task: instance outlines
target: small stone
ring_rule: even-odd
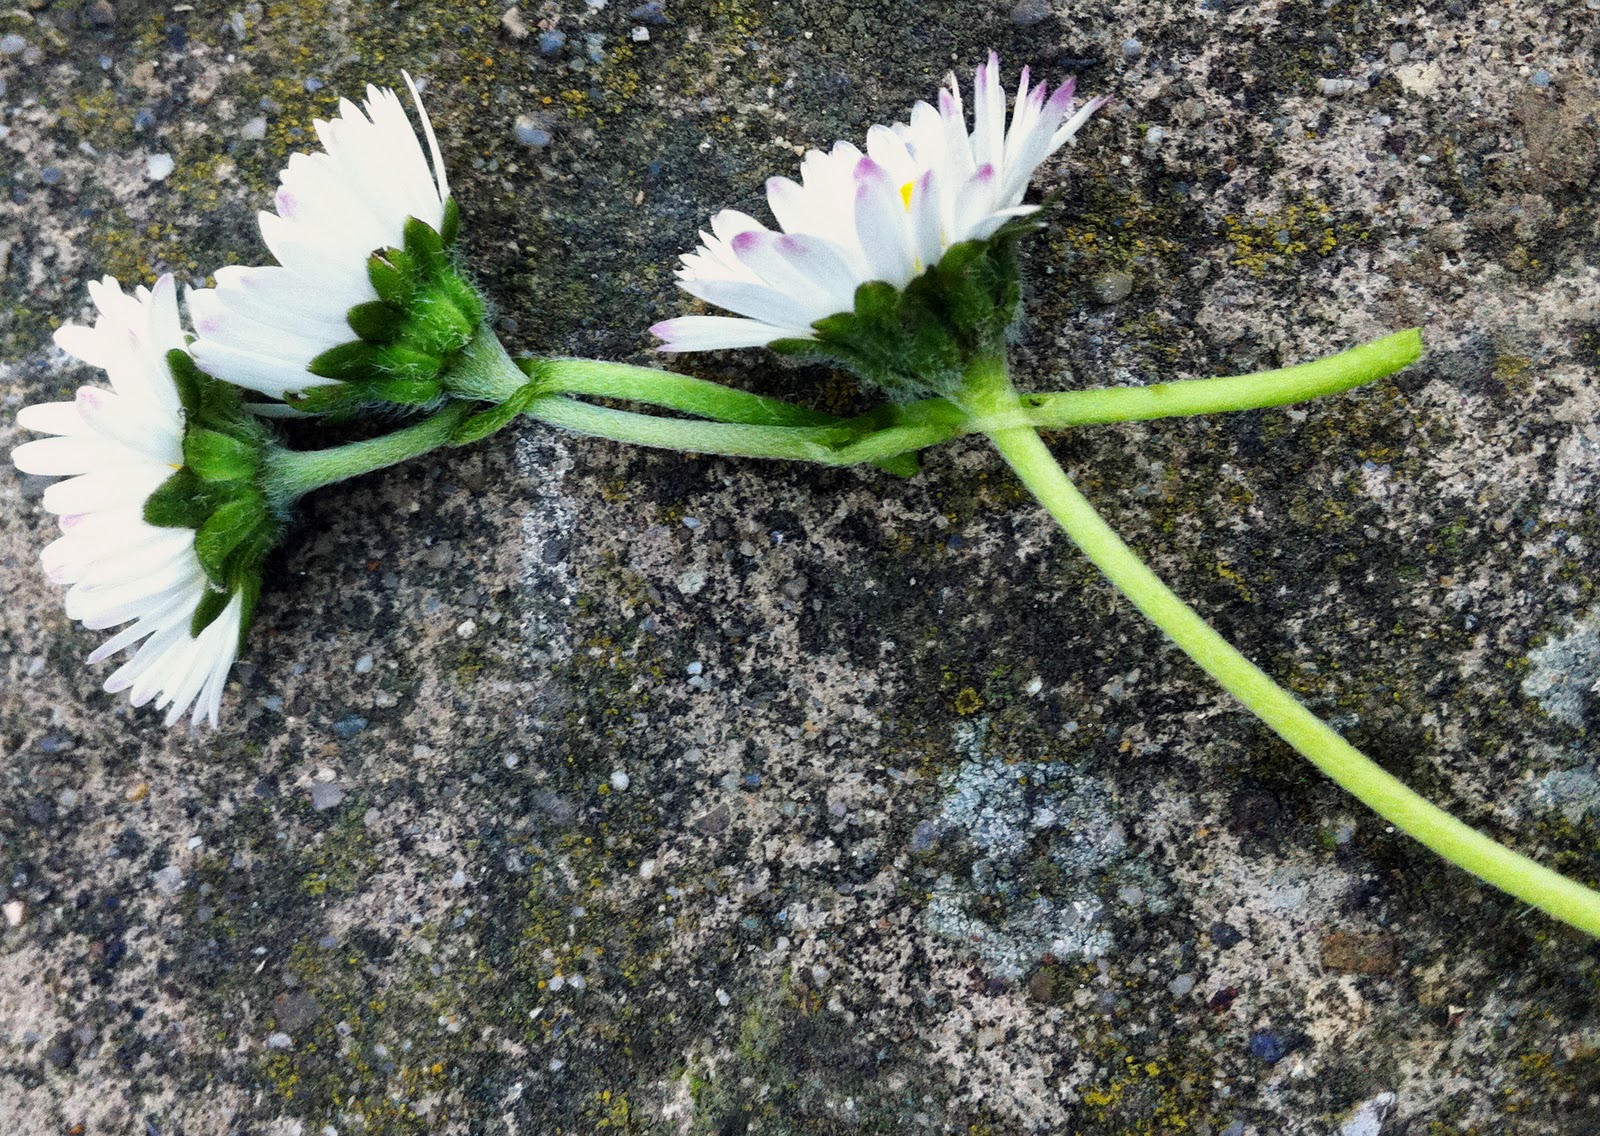
[[[115,22],[115,10],[109,0],[95,0],[86,10],[87,17],[91,25],[98,27],[111,27]]]
[[[524,40],[530,35],[530,31],[518,8],[514,6],[505,10],[500,21],[503,28],[516,40]]]
[[[315,1023],[323,1015],[323,1008],[315,997],[303,990],[295,990],[278,995],[273,1002],[273,1019],[280,1030],[289,1033],[302,1029]]]
[[[726,1007],[731,1004],[731,996],[725,990],[718,988],[715,993],[716,998],[720,1006]]]
[[[242,41],[246,38],[248,29],[245,14],[240,11],[235,11],[230,14],[228,21],[228,26],[235,38]]]
[[[1143,54],[1144,46],[1141,41],[1136,38],[1129,37],[1122,42],[1121,49],[1123,56],[1130,61],[1137,59]]]
[[[182,889],[184,882],[182,870],[178,865],[169,865],[154,873],[153,878],[154,885],[159,893],[167,898],[175,895]]]
[[[640,43],[649,41],[651,37],[649,29],[641,25],[633,27],[630,32],[630,38],[633,42]]]
[[[1229,924],[1220,921],[1213,924],[1209,930],[1209,934],[1212,941],[1218,948],[1226,949],[1236,945],[1244,939],[1243,934]]]
[[[175,161],[170,154],[159,153],[150,155],[147,160],[147,175],[153,181],[161,181],[167,178],[175,168]]]
[[[1404,63],[1409,57],[1409,46],[1403,42],[1394,42],[1388,49],[1388,58],[1390,63],[1396,65]]]
[[[548,145],[551,140],[551,135],[547,130],[542,128],[532,116],[522,115],[516,119],[513,132],[514,136],[519,143],[536,148]]]
[[[463,870],[458,869],[452,875],[449,881],[449,886],[453,889],[459,890],[465,888],[468,882],[468,878]]]
[[[315,811],[325,811],[336,807],[341,804],[345,797],[345,792],[339,785],[319,782],[312,785],[310,796],[312,806]]]
[[[26,915],[26,908],[24,902],[17,900],[12,900],[5,903],[0,909],[3,913],[7,926],[16,927],[22,924]]]
[[[1131,293],[1133,285],[1133,276],[1127,272],[1114,271],[1101,274],[1093,279],[1090,286],[1091,295],[1096,302],[1104,304],[1113,304],[1127,298]]]
[[[680,574],[677,579],[677,586],[681,593],[687,596],[692,596],[697,594],[705,588],[708,582],[708,573],[701,569],[690,569]]]
[[[1341,972],[1373,975],[1394,973],[1398,966],[1398,953],[1395,939],[1391,934],[1336,931],[1324,936],[1321,941],[1321,963],[1327,969]]]
[[[547,56],[553,56],[559,53],[564,47],[567,41],[566,34],[558,30],[544,32],[540,37],[538,49],[541,54]]]
[[[1354,90],[1357,84],[1355,80],[1345,79],[1324,78],[1320,80],[1320,92],[1326,97],[1340,97]]]
[[[650,880],[657,874],[659,866],[658,861],[654,859],[646,859],[640,862],[638,870],[640,878],[644,880]],[[8,918],[9,916],[9,904],[8,906]]]
[[[306,91],[310,93],[314,93],[322,89],[327,85],[324,81],[318,78],[312,77],[306,79],[303,84]]]
[[[369,725],[368,719],[359,715],[349,715],[334,722],[333,731],[341,739],[348,739],[364,731]]]
[[[627,772],[621,769],[613,771],[610,775],[609,782],[613,790],[618,791],[625,791],[629,788],[631,781]]]
[[[266,1038],[266,1045],[269,1049],[286,1050],[292,1047],[292,1039],[287,1033],[279,1032],[273,1032]]]
[[[1011,9],[1010,18],[1015,26],[1024,28],[1034,26],[1043,22],[1053,14],[1050,0],[1019,0]]]
[[[1282,1037],[1273,1031],[1261,1030],[1252,1034],[1249,1041],[1249,1048],[1252,1055],[1274,1065],[1287,1054],[1287,1046]]]
[[[663,4],[652,0],[633,9],[629,14],[631,18],[653,26],[666,26],[670,21],[665,13]]]
[[[357,659],[354,668],[356,674],[366,674],[371,672],[374,667],[374,660],[372,654],[364,654]]]
[[[1193,991],[1196,984],[1196,978],[1191,974],[1182,974],[1173,979],[1169,984],[1169,991],[1176,997],[1184,997]]]
[[[469,638],[479,629],[475,620],[469,618],[458,625],[456,629],[456,634],[462,638]]]
[[[14,33],[0,37],[0,55],[16,55],[22,53],[28,46],[26,38]]]
[[[241,138],[252,141],[259,141],[265,137],[267,129],[267,121],[265,116],[255,116],[244,123],[240,130]]]

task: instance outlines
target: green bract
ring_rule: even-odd
[[[441,232],[414,217],[405,224],[403,247],[376,250],[368,259],[368,278],[380,298],[348,309],[346,319],[357,339],[325,351],[308,364],[312,374],[341,381],[287,396],[292,406],[310,412],[350,417],[365,408],[382,406],[427,407],[444,397],[443,380],[486,316],[483,300],[454,264],[450,252],[459,230],[459,210],[453,199],[445,202]]]
[[[244,408],[240,389],[199,372],[187,352],[172,349],[166,356],[185,414],[184,464],[145,501],[143,516],[149,525],[195,529],[194,551],[212,587],[197,607],[190,631],[196,637],[224,610],[234,594],[243,596],[242,636],[248,629],[260,590],[264,561],[282,535],[285,519],[272,505],[262,487],[263,458],[273,439],[263,422]]]
[[[777,352],[838,362],[897,403],[957,393],[974,361],[1003,355],[1022,305],[1016,245],[1023,236],[1042,227],[1035,215],[1008,223],[987,239],[956,244],[937,262],[900,290],[880,280],[857,287],[854,309],[815,322],[816,339],[780,339],[769,344]]]

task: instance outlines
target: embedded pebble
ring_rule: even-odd
[[[335,784],[318,782],[312,786],[310,797],[312,806],[315,811],[325,811],[336,807],[344,801],[345,793],[341,787]]]
[[[1052,8],[1050,0],[1019,0],[1011,9],[1010,18],[1016,27],[1031,27],[1041,23],[1052,15]]]
[[[1169,984],[1169,990],[1175,997],[1183,997],[1191,993],[1197,983],[1193,974],[1183,974],[1174,978]]]
[[[21,925],[25,919],[26,909],[23,901],[13,900],[4,904],[0,909],[3,913],[7,926],[16,927]]]
[[[372,654],[364,654],[357,659],[354,667],[356,674],[366,674],[371,672],[374,667],[374,660]]]
[[[640,862],[638,870],[640,878],[646,880],[652,879],[657,873],[659,865],[657,860],[653,859],[646,859]]]
[[[718,988],[715,993],[716,999],[721,1006],[725,1007],[731,1004],[732,998],[724,989]]]
[[[476,621],[469,618],[458,625],[456,629],[456,634],[462,638],[467,638],[475,634],[478,628]]]
[[[256,116],[244,123],[240,130],[240,135],[244,140],[258,141],[265,137],[267,130],[267,121],[265,116]]]
[[[357,715],[349,715],[335,722],[333,726],[334,733],[341,738],[347,739],[353,737],[366,729],[369,723],[367,718]]]
[[[170,175],[175,168],[175,161],[170,154],[160,153],[150,155],[147,160],[147,174],[152,181],[162,181]]]
[[[281,1032],[273,1032],[266,1038],[266,1046],[271,1049],[284,1050],[292,1047],[292,1039],[288,1034]]]
[[[532,117],[527,115],[520,115],[515,123],[513,133],[518,142],[533,147],[542,147],[548,145],[552,138],[548,131],[540,127]]]
[[[1322,94],[1327,97],[1338,97],[1346,94],[1355,89],[1357,81],[1349,79],[1322,78],[1320,82],[1320,89]]]
[[[501,17],[501,24],[514,39],[521,40],[528,38],[530,31],[518,8],[514,6],[505,10]]]
[[[1091,294],[1096,302],[1104,304],[1118,303],[1132,293],[1133,277],[1130,273],[1113,271],[1101,274],[1092,281],[1090,287]]]
[[[650,33],[649,29],[643,26],[634,26],[630,32],[630,39],[634,42],[648,42],[650,39]]]
[[[539,50],[542,55],[551,56],[561,52],[567,41],[566,34],[558,30],[552,30],[542,34],[539,41]]]
[[[629,14],[632,18],[654,26],[665,26],[670,22],[664,10],[663,4],[653,0],[631,10]]]
[[[19,54],[27,48],[27,40],[19,34],[8,34],[0,38],[0,55],[14,55]]]
[[[168,897],[174,896],[182,889],[184,881],[182,870],[178,865],[168,865],[153,874],[153,881],[157,891],[162,895]]]
[[[1131,61],[1140,57],[1144,50],[1144,46],[1140,40],[1131,37],[1124,40],[1121,45],[1121,51],[1125,58]]]
[[[624,771],[619,769],[612,772],[610,775],[609,781],[612,788],[617,791],[624,791],[628,789],[631,783],[629,775]]]
[[[690,569],[680,574],[677,579],[677,586],[681,593],[687,596],[692,596],[697,594],[705,588],[708,582],[708,575],[706,571],[699,569]]]

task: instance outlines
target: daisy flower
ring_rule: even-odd
[[[405,77],[428,146],[426,154],[404,106],[393,90],[369,86],[362,106],[342,99],[337,118],[313,123],[324,151],[294,154],[281,174],[273,212],[259,213],[262,237],[278,264],[258,267],[230,266],[215,272],[216,288],[188,292],[188,305],[198,338],[190,350],[202,370],[244,388],[276,398],[374,374],[404,374],[406,361],[415,362],[404,341],[406,306],[453,236],[457,217],[437,140],[414,81]],[[434,236],[420,252],[411,248],[422,228]],[[394,358],[376,359],[376,348],[387,346]]]
[[[17,414],[20,427],[55,436],[25,443],[11,452],[12,463],[24,473],[65,478],[45,488],[43,506],[59,516],[63,535],[45,548],[40,558],[51,581],[67,585],[66,614],[94,631],[127,624],[88,655],[92,664],[132,648],[135,653],[104,682],[107,692],[129,691],[134,706],[154,701],[170,725],[192,708],[192,721],[217,724],[223,687],[238,650],[247,602],[241,591],[224,597],[213,588],[196,549],[196,528],[157,526],[146,521],[146,504],[185,464],[186,413],[168,361],[168,352],[185,348],[174,283],[170,274],[128,296],[112,276],[88,286],[99,315],[93,327],[66,324],[55,333],[56,343],[71,356],[105,371],[111,389],[80,387],[73,401],[30,405]],[[202,611],[211,618],[197,629]]]
[[[938,109],[920,101],[912,109],[909,124],[875,125],[868,130],[865,153],[849,142],[837,142],[831,152],[810,151],[802,161],[800,183],[781,177],[767,181],[767,198],[778,232],[742,212],[727,209],[714,216],[698,250],[683,257],[678,283],[687,292],[736,316],[683,316],[651,327],[665,353],[746,347],[818,338],[816,322],[856,309],[857,288],[872,281],[903,289],[963,243],[989,241],[1010,222],[1036,212],[1040,206],[1021,204],[1034,169],[1066,143],[1106,100],[1097,98],[1075,108],[1071,79],[1051,94],[1045,82],[1029,88],[1029,70],[1024,67],[1008,129],[997,55],[976,69],[973,87],[973,127],[969,130],[955,75],[939,93]]]

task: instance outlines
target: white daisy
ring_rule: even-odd
[[[425,156],[408,114],[394,91],[369,85],[362,107],[345,98],[334,121],[317,120],[314,125],[325,152],[293,155],[280,177],[274,212],[258,215],[263,237],[278,266],[219,268],[215,288],[188,292],[190,312],[198,338],[191,350],[201,369],[244,388],[278,398],[338,381],[309,373],[308,366],[318,355],[359,338],[346,318],[351,309],[381,299],[369,277],[368,260],[375,251],[403,246],[407,220],[414,217],[438,231],[443,230],[450,193],[437,139],[414,82],[405,76],[432,157]]]
[[[1045,82],[1029,89],[1029,70],[1024,67],[1009,128],[995,53],[974,74],[974,126],[969,133],[955,75],[940,92],[938,109],[919,101],[909,122],[870,128],[865,154],[849,142],[837,142],[831,152],[809,151],[802,162],[800,184],[782,177],[767,181],[767,199],[780,231],[774,231],[742,212],[727,209],[714,216],[698,250],[683,257],[678,283],[686,292],[739,316],[685,316],[655,324],[650,330],[663,340],[660,351],[678,352],[758,346],[778,340],[815,338],[813,322],[854,308],[856,287],[875,280],[902,288],[957,244],[989,238],[1008,220],[1033,213],[1040,207],[1021,203],[1034,170],[1072,137],[1106,99],[1093,99],[1075,111],[1071,79],[1050,95]]]
[[[106,372],[111,388],[80,387],[74,401],[25,406],[16,417],[20,427],[56,436],[26,443],[13,450],[10,460],[24,473],[66,478],[45,488],[43,504],[59,516],[64,535],[43,549],[41,560],[52,581],[68,585],[64,607],[68,616],[95,630],[129,623],[90,654],[92,663],[139,644],[135,653],[104,683],[107,692],[130,691],[134,706],[154,700],[170,725],[193,706],[192,721],[217,724],[223,687],[239,646],[244,599],[236,593],[222,613],[196,636],[190,634],[192,618],[211,588],[195,551],[194,529],[157,527],[145,522],[143,508],[150,495],[184,464],[185,418],[167,361],[167,351],[184,347],[173,278],[169,275],[129,297],[112,276],[88,286],[100,315],[92,328],[66,324],[55,333],[56,343],[67,353]]]

